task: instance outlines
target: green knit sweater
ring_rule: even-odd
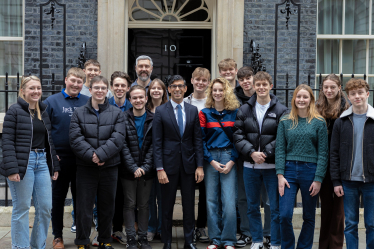
[[[306,118],[302,118],[298,117],[298,124],[295,128],[291,129],[292,125],[292,120],[283,118],[279,123],[278,128],[276,142],[275,163],[276,161],[276,173],[284,175],[286,160],[316,163],[317,165],[314,181],[322,182],[326,172],[328,159],[328,136],[326,122],[315,118],[309,123],[308,123]]]

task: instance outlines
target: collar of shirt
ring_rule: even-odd
[[[131,86],[138,85],[140,85],[136,82],[138,81],[136,79],[131,85]],[[146,85],[148,86],[145,86],[146,89],[149,88],[150,85],[152,81],[151,79],[150,82]]]
[[[113,98],[113,102],[115,106],[119,108],[124,107],[126,107],[127,100],[125,97],[125,102],[124,103],[121,107],[117,105],[117,104],[114,99],[114,96]]]
[[[170,100],[171,103],[173,107],[173,109],[177,109],[176,108],[178,104],[172,100]],[[183,100],[180,104],[182,109],[183,111],[184,109],[184,102]]]
[[[65,91],[66,88],[63,88],[65,89],[61,89],[63,90],[61,91],[65,98],[78,98],[79,100],[80,96],[80,93],[77,93],[79,94],[75,97],[72,97],[68,95]]]

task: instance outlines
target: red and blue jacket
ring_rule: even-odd
[[[223,110],[222,115],[214,108],[205,108],[200,111],[199,116],[200,124],[202,129],[202,133],[204,152],[204,159],[210,163],[213,159],[209,150],[216,149],[231,148],[231,160],[235,162],[238,157],[238,153],[233,143],[233,139],[232,137],[235,120],[237,112],[237,109],[233,111]],[[217,119],[219,119],[225,130],[224,132]],[[229,138],[225,133],[225,131],[230,136]]]

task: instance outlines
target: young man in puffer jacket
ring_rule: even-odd
[[[145,108],[147,102],[146,89],[139,85],[134,85],[129,92],[129,99],[133,107],[125,112],[126,120],[126,139],[121,153],[122,161],[122,166],[120,170],[120,179],[122,183],[124,196],[124,216],[127,238],[127,249],[137,249],[135,225],[135,208],[138,207],[138,243],[141,249],[151,249],[147,239],[147,235],[149,215],[149,198],[151,191],[153,179],[156,175],[156,171],[153,165],[152,128],[153,116],[154,114]]]

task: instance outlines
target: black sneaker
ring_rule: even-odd
[[[138,242],[140,249],[152,249],[152,248],[149,244],[148,239],[147,241],[147,236],[139,236],[138,241]]]
[[[271,236],[264,236],[263,240],[263,244],[267,247],[270,248],[271,246]]]
[[[240,238],[237,240],[236,247],[245,247],[247,245],[252,243],[252,238],[243,234],[241,234]]]
[[[136,237],[133,237],[127,236],[127,243],[126,245],[127,249],[137,249],[137,242],[135,238]]]
[[[206,233],[205,228],[196,228],[194,232],[195,233],[194,236],[196,239],[196,241],[198,241],[202,243],[206,243],[210,242],[209,238]]]
[[[100,243],[99,248],[100,249],[114,249],[111,245],[110,243]]]

